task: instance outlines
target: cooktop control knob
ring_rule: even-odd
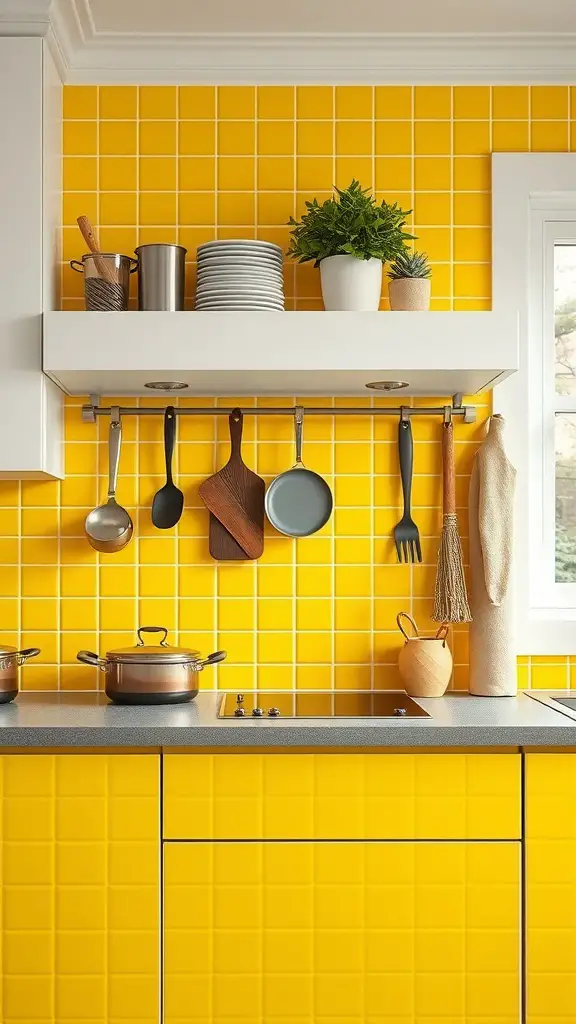
[[[259,707],[255,707],[252,711],[252,716],[255,717],[262,717],[264,714],[263,709]]]
[[[271,717],[279,717],[281,713],[279,709],[276,707],[270,707],[268,710],[268,716]]]
[[[392,713],[396,716],[400,716],[400,717],[404,716],[408,713],[407,712],[406,708],[402,707],[398,707],[400,708],[394,708]]]

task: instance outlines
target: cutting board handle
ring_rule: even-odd
[[[229,422],[231,445],[231,452],[229,461],[241,459],[241,444],[243,429],[243,415],[240,408],[234,408],[229,417]]]

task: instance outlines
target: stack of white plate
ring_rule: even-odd
[[[196,310],[258,310],[279,311],[284,310],[282,263],[282,248],[272,243],[255,240],[219,240],[199,245],[197,254],[198,268],[196,303]]]

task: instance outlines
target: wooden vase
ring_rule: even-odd
[[[398,625],[405,638],[405,643],[399,654],[398,661],[399,672],[403,686],[408,694],[414,697],[440,697],[445,693],[451,677],[453,665],[453,658],[446,640],[449,625],[445,623],[440,626],[436,634],[427,636],[420,635],[413,619],[406,613],[401,612],[397,617]],[[408,635],[402,624],[402,619],[407,619],[415,631],[413,635]]]

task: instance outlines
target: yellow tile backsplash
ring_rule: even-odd
[[[267,527],[265,552],[259,563],[215,565],[207,552],[207,514],[198,497],[199,482],[227,459],[227,422],[223,417],[181,417],[175,468],[187,501],[180,525],[165,536],[150,526],[150,504],[162,474],[161,418],[125,419],[119,497],[135,519],[135,539],[124,551],[111,557],[94,553],[83,537],[84,515],[106,494],[106,423],[83,424],[78,397],[66,405],[66,480],[59,482],[0,481],[0,620],[3,642],[42,647],[42,657],[21,670],[24,688],[95,688],[104,678],[74,659],[79,648],[106,649],[131,642],[138,623],[164,623],[182,643],[207,651],[227,647],[230,660],[200,677],[206,687],[362,687],[398,685],[396,611],[407,608],[427,627],[441,518],[439,423],[429,418],[415,419],[415,514],[421,528],[424,565],[397,565],[389,533],[398,517],[399,492],[393,419],[331,417],[332,399],[309,399],[312,404],[327,404],[327,415],[306,422],[306,463],[327,477],[335,495],[335,514],[326,528],[313,538],[292,542]],[[576,150],[576,87],[554,86],[179,86],[66,86],[64,92],[63,260],[79,257],[83,249],[75,218],[86,211],[99,229],[103,247],[130,253],[138,243],[175,240],[188,248],[186,305],[192,307],[196,245],[216,237],[260,237],[288,246],[288,217],[302,214],[306,198],[328,196],[333,183],[344,186],[355,176],[379,195],[415,211],[409,220],[433,264],[433,309],[489,309],[491,298],[490,153],[498,150]],[[292,464],[290,420],[245,418],[245,459],[267,480]],[[490,395],[480,395],[478,425],[456,425],[457,490],[461,530],[466,551],[468,481],[472,457],[489,409]],[[519,685],[566,687],[576,669],[576,658],[519,658]],[[319,274],[311,266],[286,265],[287,308],[321,309]],[[453,631],[454,687],[466,688],[468,652],[466,627]],[[62,263],[62,308],[82,308],[82,279]],[[181,404],[215,404],[213,399],[180,399]]]

